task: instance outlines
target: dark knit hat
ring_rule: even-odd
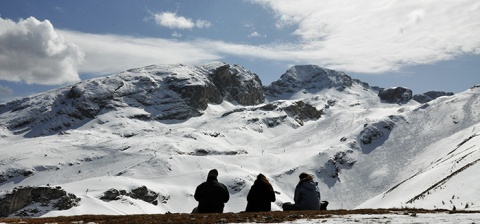
[[[309,174],[304,172],[303,172],[299,175],[299,179],[301,180],[306,178],[312,175]]]
[[[218,171],[215,169],[213,169],[209,171],[208,176],[209,177],[218,177]]]

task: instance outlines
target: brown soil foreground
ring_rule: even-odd
[[[361,209],[359,210],[339,210],[317,211],[291,211],[287,212],[279,211],[251,213],[234,213],[212,214],[192,214],[182,213],[162,214],[140,215],[121,215],[117,216],[107,215],[93,215],[71,216],[66,216],[46,218],[6,218],[0,219],[0,223],[17,224],[68,224],[85,224],[89,223],[102,224],[121,224],[125,223],[132,224],[151,224],[156,223],[175,224],[180,223],[184,224],[189,223],[195,224],[214,223],[243,223],[247,222],[266,223],[274,223],[297,220],[298,219],[327,219],[335,215],[370,214],[390,214],[415,215],[418,213],[436,213],[440,212],[457,213],[480,213],[480,211],[459,211],[437,210],[405,209]]]

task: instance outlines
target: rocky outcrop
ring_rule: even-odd
[[[345,151],[340,151],[336,153],[331,157],[328,160],[324,165],[324,166],[318,169],[317,174],[329,187],[333,187],[337,182],[341,182],[340,175],[342,170],[347,170],[352,168],[357,161],[352,157],[353,150],[350,149]]]
[[[328,89],[333,88],[339,91],[342,91],[353,86],[355,83],[366,88],[370,88],[368,84],[360,81],[358,79],[354,79],[342,72],[328,69],[313,65],[300,65],[298,66],[294,66],[286,71],[277,81],[273,82],[267,87],[265,87],[265,91],[266,95],[274,97],[287,93],[293,93],[299,91],[312,91],[317,92],[323,89]]]
[[[263,123],[267,125],[269,128],[273,128],[284,123],[287,117],[286,115],[282,116],[274,117],[269,117],[262,119]]]
[[[246,187],[246,183],[247,183],[245,179],[239,177],[235,177],[235,178],[227,182],[226,181],[226,186],[230,189],[232,190],[233,194],[234,194],[241,191]]]
[[[304,121],[309,120],[316,120],[320,118],[323,114],[323,110],[318,110],[313,106],[302,101],[297,101],[292,104],[284,109],[287,113],[288,114],[292,114],[293,118],[301,125],[303,126],[304,125]]]
[[[393,128],[395,124],[392,121],[388,120],[384,120],[386,121],[382,121],[371,124],[366,124],[363,130],[361,131],[360,136],[360,141],[365,145],[367,145],[384,136],[386,131],[390,132]]]
[[[200,85],[177,85],[178,81],[173,78],[169,80],[169,88],[175,92],[180,95],[179,101],[183,101],[182,110],[179,110],[175,113],[168,116],[158,116],[156,120],[172,120],[176,119],[180,120],[187,119],[191,117],[197,116],[201,115],[201,111],[206,109],[209,103],[218,104],[222,102],[222,97],[220,93],[216,87],[211,83],[207,83]]]
[[[30,169],[8,169],[5,171],[0,173],[0,183],[7,181],[11,179],[19,177],[22,178],[22,177],[25,178],[34,174],[34,171]]]
[[[163,66],[150,66],[129,70],[112,76],[87,80],[71,86],[4,104],[0,108],[0,114],[12,112],[7,119],[0,119],[0,124],[17,134],[27,133],[25,137],[34,137],[55,134],[68,129],[82,125],[104,113],[130,107],[138,108],[146,112],[130,116],[142,120],[183,120],[202,115],[208,104],[220,104],[225,100],[237,103],[241,105],[256,105],[264,102],[264,96],[262,84],[257,75],[237,65],[231,65],[223,63],[213,63],[200,66],[173,65]]]
[[[49,206],[56,209],[61,210],[66,210],[78,205],[80,199],[74,195],[66,192],[59,187],[32,187],[29,186],[25,187],[21,187],[15,188],[12,192],[7,194],[2,198],[0,200],[0,217],[6,217],[33,203],[39,203],[45,207]]]
[[[227,112],[222,115],[223,118],[231,114],[236,113],[247,111],[258,111],[256,110],[265,111],[282,111],[286,114],[281,116],[263,118],[262,120],[264,124],[271,128],[275,127],[281,124],[285,121],[288,116],[292,118],[299,124],[297,125],[303,126],[305,121],[312,120],[316,120],[320,118],[324,114],[323,109],[319,110],[315,107],[309,104],[302,101],[297,101],[290,104],[284,104],[284,102],[274,102],[260,106],[256,107],[248,108],[238,108]]]
[[[393,87],[395,88],[390,88],[382,90],[378,93],[379,98],[385,103],[389,103],[404,104],[411,100],[412,98],[412,91],[409,89],[402,87]]]
[[[422,94],[417,94],[413,96],[413,100],[414,100],[420,103],[426,103],[439,97],[446,96],[451,96],[455,94],[453,92],[435,91],[430,91]]]
[[[404,118],[400,116],[393,116],[393,115],[381,120],[370,123],[366,123],[363,128],[359,133],[358,140],[361,144],[359,145],[363,153],[367,154],[371,152],[376,148],[384,143],[388,138],[395,125],[396,122],[404,121]]]
[[[261,81],[258,76],[247,71],[242,68],[237,66],[233,67],[229,65],[225,65],[216,69],[211,76],[212,81],[215,85],[224,98],[228,101],[232,102],[236,102],[242,105],[257,105],[263,103],[265,99],[263,88]],[[250,74],[246,78],[245,74]]]
[[[120,195],[125,195],[127,191],[123,190],[122,193],[118,190],[113,188],[104,192],[103,196],[101,197],[100,198],[100,199],[109,201],[116,200],[120,199]]]
[[[219,151],[212,149],[205,149],[201,148],[203,149],[197,149],[193,152],[187,154],[190,155],[200,156],[215,155],[225,155],[232,156],[237,155],[248,154],[248,152],[244,150],[235,150],[223,151]]]
[[[128,192],[125,190],[118,190],[113,188],[108,190],[104,192],[104,194],[100,199],[108,201],[115,200],[119,200],[122,196],[126,196],[130,197],[134,199],[138,199],[155,205],[158,205],[159,199],[161,203],[166,203],[170,199],[170,195],[162,195],[156,192],[149,189],[145,186],[140,186],[142,187],[135,188]]]

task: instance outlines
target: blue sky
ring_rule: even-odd
[[[216,61],[239,64],[259,75],[265,86],[276,80],[293,64],[313,64],[341,71],[370,84],[382,87],[405,86],[418,93],[434,90],[461,92],[476,84],[480,84],[480,2],[476,0],[417,0],[413,1],[335,0],[212,0],[205,1],[191,0],[130,0],[84,0],[80,1],[46,0],[0,0],[0,102],[75,83],[81,80],[112,74],[131,68],[155,64],[174,64],[179,63],[196,65]]]

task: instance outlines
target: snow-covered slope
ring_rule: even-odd
[[[480,182],[478,178],[478,172],[480,168],[480,132],[479,128],[480,112],[479,87],[472,87],[471,89],[451,97],[444,97],[423,105],[409,113],[404,124],[398,126],[386,143],[393,146],[391,150],[400,150],[408,156],[401,156],[405,159],[398,164],[395,171],[390,171],[388,175],[395,174],[397,184],[391,187],[386,191],[374,198],[364,203],[359,207],[388,207],[397,206],[428,208],[447,208],[466,209],[473,208],[478,209]],[[392,155],[383,155],[387,157]]]
[[[322,194],[322,199],[330,202],[329,208],[382,207],[463,208],[478,209],[480,176],[478,172],[479,148],[479,86],[455,95],[442,97],[424,104],[413,101],[400,105],[383,103],[378,96],[378,89],[342,73],[314,66],[293,66],[278,81],[263,89],[257,76],[240,66],[221,63],[212,63],[201,66],[170,65],[139,68],[108,77],[95,79],[9,103],[0,106],[0,194],[5,196],[18,186],[57,186],[81,199],[78,205],[66,210],[60,210],[33,202],[21,211],[33,216],[49,216],[83,214],[125,214],[177,212],[190,212],[197,204],[193,197],[196,186],[205,180],[208,171],[213,168],[219,169],[219,180],[228,186],[232,198],[225,206],[225,212],[242,212],[246,205],[246,196],[257,174],[262,172],[269,178],[278,194],[273,209],[279,211],[281,203],[293,200],[293,191],[300,173],[307,171],[316,175]],[[145,189],[145,198],[133,193]]]

